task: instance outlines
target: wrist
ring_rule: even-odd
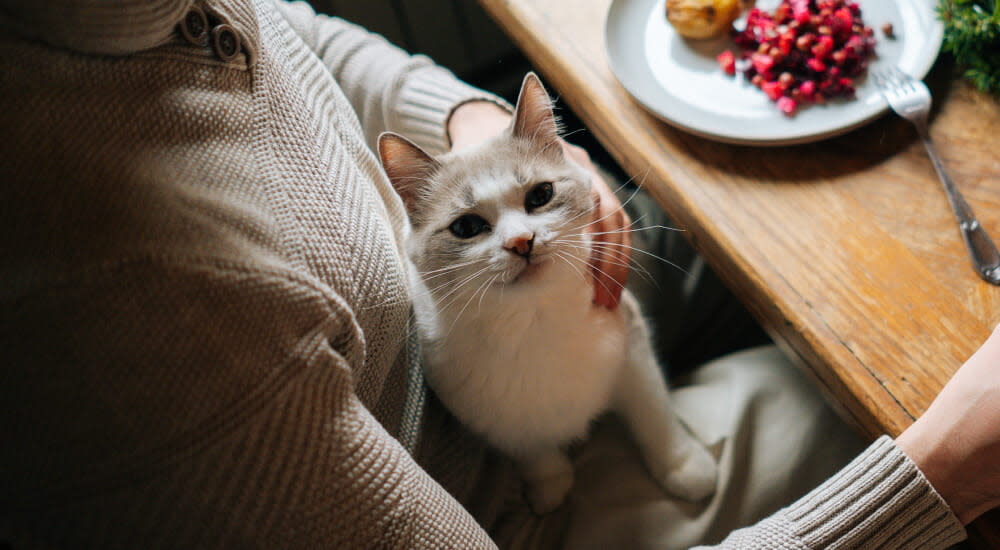
[[[984,471],[983,465],[975,464],[976,456],[962,456],[953,441],[949,441],[948,430],[946,426],[929,426],[919,420],[906,430],[895,440],[896,444],[916,466],[934,489],[948,505],[962,524],[967,525],[980,515],[994,506],[986,492],[981,490],[982,481],[977,478],[978,473]]]

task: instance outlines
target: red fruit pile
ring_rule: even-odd
[[[735,76],[738,65],[745,76],[771,99],[784,114],[792,116],[801,105],[824,102],[837,97],[853,97],[855,93],[854,78],[864,72],[875,49],[874,31],[862,22],[860,6],[850,0],[784,0],[771,14],[755,8],[748,13],[745,31],[734,31],[734,41],[742,50],[739,63],[734,52],[726,50],[716,58],[724,72]]]

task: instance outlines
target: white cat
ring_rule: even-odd
[[[511,126],[506,133],[476,147],[432,158],[403,137],[386,132],[379,139],[381,161],[409,212],[412,230],[406,242],[418,326],[424,346],[426,379],[441,400],[465,425],[517,461],[525,478],[528,501],[538,514],[560,506],[573,482],[573,469],[563,450],[568,443],[585,437],[592,419],[611,408],[625,419],[651,473],[668,492],[689,500],[700,500],[714,493],[717,468],[712,457],[676,418],[636,300],[627,291],[615,312],[592,305],[593,287],[589,274],[590,238],[583,228],[592,221],[593,205],[588,172],[563,155],[549,98],[535,74],[526,75]]]

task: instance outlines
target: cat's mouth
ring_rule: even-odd
[[[541,271],[543,271],[548,264],[548,258],[540,257],[535,257],[528,260],[522,269],[514,278],[511,282],[513,283],[526,282],[532,281],[538,277]]]

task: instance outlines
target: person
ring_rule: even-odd
[[[528,546],[683,547],[706,543],[728,548],[943,548],[964,538],[964,525],[999,502],[998,333],[958,371],[925,414],[895,441],[884,436],[864,450],[774,348],[750,350],[700,367],[676,394],[678,412],[718,458],[722,472],[715,497],[704,503],[679,503],[651,484],[613,419],[601,419],[592,439],[576,451],[577,485],[561,511],[539,518],[527,513],[509,464],[465,431],[423,387],[401,259],[407,219],[371,149],[381,131],[394,130],[434,153],[462,146],[505,126],[507,104],[465,84],[421,56],[409,56],[358,27],[314,13],[307,5],[255,0],[116,0],[99,4],[69,0],[29,4],[3,0],[0,13],[6,31],[0,41],[0,127],[6,129],[0,171],[3,372],[0,461],[0,536],[11,548],[197,547],[476,548]],[[619,210],[613,195],[598,181],[604,214]],[[616,296],[595,286],[595,307],[614,307]],[[629,223],[619,214],[598,217],[612,229]],[[579,149],[567,152],[587,164]]]

